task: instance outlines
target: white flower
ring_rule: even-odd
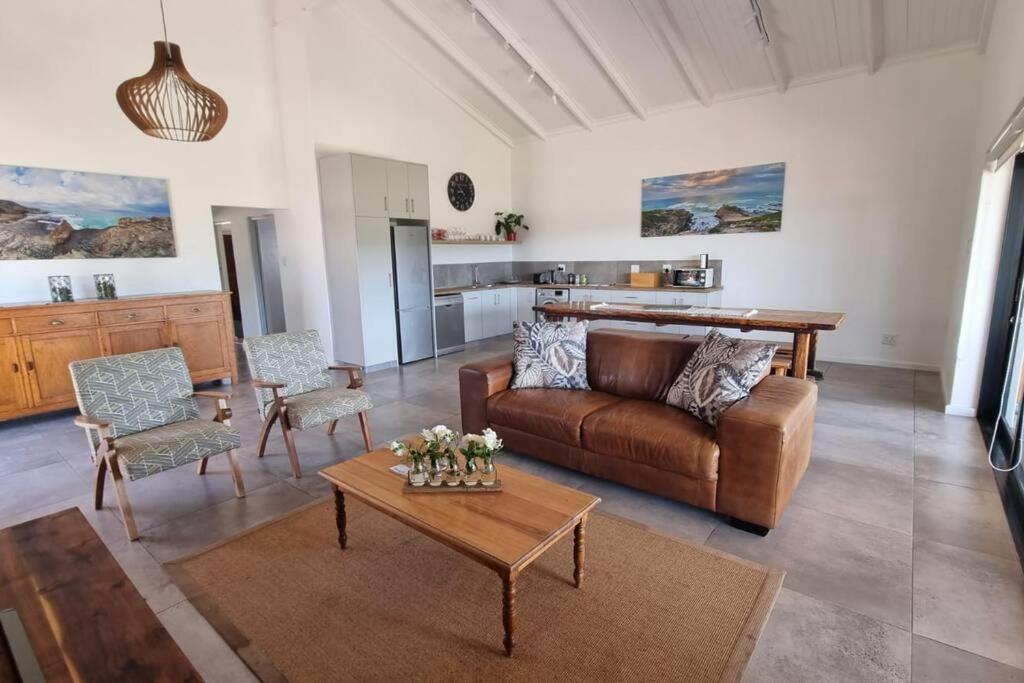
[[[501,449],[503,444],[492,428],[486,428],[483,432],[483,441],[488,449],[493,452]]]
[[[484,437],[474,434],[467,434],[463,436],[460,445],[464,447],[473,444],[485,444]]]
[[[398,457],[404,457],[407,451],[407,447],[404,443],[397,441],[393,441],[390,446],[393,453]]]
[[[420,434],[428,442],[433,440],[434,436],[432,430],[428,429],[423,429]]]

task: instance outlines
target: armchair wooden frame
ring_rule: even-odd
[[[113,438],[110,434],[110,422],[86,415],[79,415],[74,418],[74,423],[88,432],[95,431],[99,434],[99,443],[93,451],[93,461],[96,467],[94,502],[95,509],[102,509],[106,473],[109,470],[114,486],[115,494],[128,537],[132,541],[138,540],[139,536],[130,502],[127,493]],[[193,395],[217,399],[217,408],[213,420],[229,427],[232,413],[227,401],[232,397],[226,392],[200,390],[194,391]],[[229,462],[237,498],[244,498],[246,494],[236,449],[226,451]],[[198,461],[197,470],[198,475],[205,475],[209,456]]]
[[[267,408],[266,415],[260,432],[257,451],[258,457],[263,457],[271,429],[275,421],[279,420],[293,475],[297,479],[302,477],[290,421],[287,412],[288,397],[279,395],[279,391],[287,387],[286,383],[252,379],[253,387],[271,390],[273,395],[272,405]],[[363,386],[360,366],[351,364],[329,364],[328,369],[334,371],[347,371],[349,378],[348,389],[357,389]],[[359,421],[367,453],[373,450],[373,441],[369,421],[368,412],[364,410],[358,413]],[[337,419],[328,422],[326,428],[327,435],[333,435],[337,425]]]

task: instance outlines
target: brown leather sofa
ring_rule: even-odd
[[[589,391],[550,389],[508,389],[512,374],[511,354],[468,364],[459,369],[463,430],[478,433],[489,425],[500,435],[507,449],[730,516],[733,525],[762,534],[775,527],[808,465],[818,390],[815,383],[781,376],[765,376],[755,385],[749,397],[734,404],[724,413],[716,429],[664,401],[671,385],[702,339],[697,337],[598,329],[589,333],[587,353]]]

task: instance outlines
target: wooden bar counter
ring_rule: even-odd
[[[730,315],[730,311],[743,310],[735,308],[699,308],[688,306],[589,303],[585,302],[575,302],[539,305],[533,309],[543,313],[548,320],[560,320],[568,318],[583,320],[622,320],[653,323],[657,325],[702,325],[738,329],[744,332],[756,330],[792,333],[794,338],[791,370],[792,376],[803,379],[807,376],[808,362],[813,340],[819,331],[830,331],[838,329],[845,320],[845,313],[763,309],[755,309],[754,313],[746,316]]]
[[[229,293],[217,291],[122,297],[110,300],[82,300],[73,302],[0,305],[0,421],[74,407],[76,402],[68,365],[72,361],[174,346],[181,347],[194,382],[228,379],[237,382],[237,364]]]

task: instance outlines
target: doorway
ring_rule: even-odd
[[[266,209],[216,206],[212,210],[221,277],[222,289],[231,292],[231,302],[237,339],[286,331],[279,249],[274,218]]]

